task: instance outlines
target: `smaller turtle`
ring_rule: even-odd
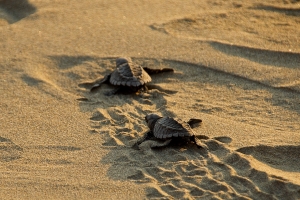
[[[201,119],[191,119],[187,122],[184,121],[178,118],[166,117],[162,117],[156,114],[149,114],[145,116],[145,120],[150,130],[132,146],[135,149],[139,149],[140,144],[147,140],[154,140],[158,142],[151,144],[151,148],[163,147],[169,145],[172,140],[176,140],[176,142],[183,143],[192,142],[196,144],[200,148],[208,149],[208,147],[199,140],[195,135],[192,128],[196,127],[200,125],[202,121]],[[206,135],[204,138],[207,139]]]
[[[148,91],[146,84],[147,83],[151,82],[151,78],[149,74],[155,74],[165,72],[174,72],[173,68],[152,69],[144,66],[144,68],[137,64],[132,62],[131,58],[117,58],[116,61],[116,68],[111,74],[107,75],[102,79],[98,81],[92,86],[91,91],[93,91],[100,87],[103,83],[107,83],[118,87],[117,89],[107,94],[108,95],[112,95],[118,93],[133,93],[137,92],[141,90]]]

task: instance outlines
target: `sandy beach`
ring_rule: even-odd
[[[151,0],[92,0],[86,1],[54,0],[0,0],[0,112],[0,199],[281,199],[287,200],[300,199],[300,0],[239,1]],[[151,149],[151,141],[142,142],[139,150],[131,149],[132,145],[149,130],[144,118],[149,113],[179,118],[186,121],[193,117],[203,119],[202,125],[193,130],[197,136],[205,135],[210,138],[201,140],[210,149],[205,153],[192,144]],[[116,67],[116,58],[127,56],[141,66],[153,68],[173,68],[175,72],[152,75],[152,88],[148,93],[110,96],[104,95],[114,87],[105,84],[95,92],[90,92],[90,86],[96,80],[112,72]]]

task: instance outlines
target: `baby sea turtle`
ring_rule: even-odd
[[[139,149],[139,145],[146,140],[153,140],[157,141],[151,144],[151,148],[163,147],[169,144],[172,140],[176,140],[178,142],[182,143],[193,142],[199,147],[206,149],[209,148],[197,138],[192,130],[192,128],[196,127],[200,125],[202,121],[201,119],[191,119],[187,122],[184,121],[178,118],[166,117],[162,117],[156,114],[149,114],[144,118],[150,130],[132,146],[135,149]],[[209,137],[203,137],[206,139]]]
[[[175,71],[171,68],[153,69],[146,67],[144,68],[137,64],[132,62],[131,58],[117,58],[116,61],[116,68],[111,74],[107,75],[102,79],[98,81],[92,86],[91,91],[93,91],[101,86],[101,84],[106,83],[119,87],[117,89],[109,93],[108,95],[112,95],[118,93],[134,93],[140,91],[138,90],[148,91],[146,84],[152,80],[149,74],[154,74],[164,72],[171,72]]]

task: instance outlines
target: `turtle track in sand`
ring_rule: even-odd
[[[148,198],[169,199],[213,199],[211,198],[220,199],[296,199],[300,197],[300,186],[290,182],[285,179],[254,168],[255,161],[244,155],[228,148],[223,144],[214,139],[209,139],[204,142],[210,147],[209,153],[204,156],[202,152],[190,145],[186,148],[179,148],[173,147],[155,151],[148,149],[140,151],[128,150],[121,149],[110,152],[102,161],[112,164],[107,175],[124,180],[131,180],[140,184],[147,184],[147,192]],[[113,163],[109,162],[111,158],[115,159]]]
[[[171,67],[175,69],[175,74],[166,76],[160,75],[153,79],[153,83],[167,89],[172,88],[171,84],[177,84],[178,93],[167,96],[164,92],[154,89],[144,96],[128,95],[116,95],[109,98],[102,93],[110,86],[103,86],[99,92],[93,94],[86,92],[82,93],[84,97],[80,101],[79,105],[82,110],[91,112],[90,122],[91,120],[90,133],[99,135],[103,140],[100,147],[109,150],[108,154],[102,158],[101,162],[110,165],[107,176],[115,180],[130,180],[139,184],[146,184],[147,197],[151,199],[212,199],[294,199],[300,197],[300,186],[282,177],[258,169],[256,163],[272,159],[266,154],[264,160],[256,159],[244,154],[250,154],[249,151],[233,150],[221,142],[231,142],[231,137],[217,137],[203,141],[210,149],[207,154],[191,145],[180,147],[169,147],[158,150],[150,150],[148,141],[141,145],[142,150],[136,151],[129,147],[148,129],[143,117],[150,112],[157,112],[163,115],[176,116],[171,111],[173,105],[186,110],[193,109],[200,115],[188,117],[196,117],[201,118],[201,113],[212,114],[226,113],[226,117],[231,116],[230,112],[226,107],[231,105],[225,103],[218,105],[211,105],[206,98],[219,98],[217,93],[234,88],[236,94],[243,93],[243,102],[248,93],[252,103],[256,110],[260,108],[251,96],[257,91],[265,91],[272,92],[277,95],[277,89],[240,77],[193,64],[169,60],[158,60],[146,58],[134,58],[135,61],[154,66]],[[204,99],[194,99],[187,105],[179,100],[183,92],[192,93],[192,87],[203,87],[203,94],[198,95]],[[93,69],[95,73],[104,72],[109,66],[114,67],[114,58],[100,58],[96,61],[101,68]],[[188,81],[183,85],[176,80],[186,75]],[[88,88],[89,84],[81,83],[79,87]],[[218,83],[213,83],[212,77],[219,79]],[[202,133],[201,128],[196,128],[195,133]],[[95,78],[92,72],[87,81]],[[206,87],[207,83],[216,86],[212,88]],[[239,101],[239,95],[234,95],[235,101]],[[261,93],[257,92],[256,98],[260,98]],[[251,124],[260,122],[242,121]],[[177,99],[174,103],[171,98]],[[254,87],[253,92],[249,89]],[[250,109],[248,113],[252,114]],[[291,100],[295,97],[291,96]]]
[[[283,198],[292,199],[299,198],[299,186],[282,174],[273,171],[280,168],[285,163],[273,167],[271,158],[266,153],[263,157],[259,157],[248,147],[235,151],[218,141],[228,141],[232,139],[224,137],[203,141],[211,148],[207,155],[193,146],[180,147],[172,147],[154,151],[148,148],[150,141],[143,144],[141,152],[129,148],[148,129],[143,117],[148,113],[155,112],[164,116],[180,117],[184,120],[191,118],[199,118],[204,119],[204,124],[209,124],[208,117],[230,120],[247,125],[275,130],[295,131],[299,129],[297,115],[300,111],[298,93],[280,88],[275,88],[250,79],[200,65],[180,61],[145,58],[131,58],[136,62],[152,68],[170,67],[176,69],[174,74],[161,74],[153,77],[153,83],[158,89],[150,90],[149,94],[140,95],[117,95],[109,97],[104,95],[105,91],[112,90],[111,86],[105,84],[95,93],[89,93],[89,82],[93,81],[115,68],[115,57],[69,56],[62,55],[60,56],[50,56],[56,68],[57,75],[49,79],[31,71],[24,73],[23,79],[25,83],[33,87],[38,87],[47,84],[44,92],[54,94],[64,91],[76,98],[82,96],[78,100],[80,111],[90,113],[90,135],[99,136],[99,145],[94,147],[107,150],[107,155],[101,158],[100,162],[109,165],[107,175],[110,179],[131,181],[140,184],[145,184],[147,198],[171,199],[178,198],[184,199],[213,198],[252,199],[250,198],[265,199]],[[209,125],[195,129],[195,133],[204,134],[210,137],[220,136],[215,129],[209,130]],[[271,168],[269,172],[258,168],[257,162],[263,163]],[[282,112],[291,112],[290,118],[275,118]],[[274,144],[277,138],[281,144],[282,134],[274,132]],[[271,152],[277,152],[282,157],[287,156],[277,147]],[[297,134],[289,143],[295,144]],[[265,145],[267,152],[274,147]],[[260,142],[264,142],[262,131]],[[174,106],[177,113],[171,112]],[[170,94],[169,90],[178,91]],[[195,87],[203,89],[194,91]],[[245,140],[243,135],[238,137]],[[185,100],[189,99],[188,106]],[[227,129],[231,135],[232,130]],[[61,88],[58,92],[56,88]],[[272,127],[267,125],[272,123]]]
[[[111,179],[125,181],[131,181],[138,184],[145,184],[147,197],[151,199],[197,199],[201,198],[232,199],[295,199],[300,197],[300,186],[282,175],[274,173],[274,166],[268,164],[268,160],[272,160],[272,155],[264,154],[264,157],[257,157],[250,148],[244,147],[235,151],[219,141],[230,142],[233,138],[225,137],[214,138],[220,136],[216,130],[208,130],[209,126],[196,128],[195,133],[204,134],[212,138],[202,141],[210,147],[210,151],[206,154],[192,145],[180,147],[169,147],[159,150],[150,150],[147,141],[141,146],[142,150],[138,151],[129,147],[148,130],[144,118],[147,113],[155,112],[164,116],[180,117],[184,120],[191,118],[205,118],[209,116],[230,120],[256,127],[264,127],[271,122],[273,130],[280,129],[288,130],[292,126],[291,130],[297,130],[298,115],[286,119],[269,116],[268,112],[272,110],[274,116],[284,110],[300,113],[300,109],[297,105],[298,94],[280,88],[276,88],[242,77],[210,68],[205,66],[173,60],[163,60],[148,58],[131,58],[136,62],[152,67],[171,67],[175,69],[175,74],[161,74],[153,77],[153,84],[159,89],[150,90],[149,94],[139,95],[116,95],[108,97],[103,94],[107,90],[111,90],[111,86],[105,84],[95,93],[89,93],[89,82],[101,77],[115,67],[115,57],[102,58],[89,56],[74,57],[62,55],[49,57],[57,67],[56,76],[52,76],[51,83],[44,90],[55,93],[57,87],[78,99],[80,111],[90,113],[90,134],[94,137],[99,135],[100,141],[96,148],[101,148],[108,152],[99,162],[109,165],[107,175]],[[29,71],[24,75],[24,82],[33,87],[49,82],[47,78]],[[268,165],[271,171],[258,170],[257,161]],[[283,151],[277,151],[280,156],[284,157]],[[171,112],[174,106],[179,113]],[[261,99],[268,99],[262,105]],[[178,93],[168,93],[173,89]],[[195,91],[194,87],[203,89]],[[258,114],[263,115],[267,115],[257,118]],[[278,100],[289,102],[284,104]],[[185,104],[188,97],[189,105]],[[266,145],[267,149],[274,147]],[[70,160],[63,160],[64,164]],[[204,124],[209,123],[204,119]]]

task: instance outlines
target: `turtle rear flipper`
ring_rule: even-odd
[[[143,85],[142,90],[142,92],[147,93],[148,93],[149,90],[147,86],[145,85]]]
[[[190,137],[190,140],[196,144],[198,148],[202,148],[208,150],[208,146],[202,142],[201,143],[201,139],[200,141],[199,139],[194,136],[196,135],[194,135]]]
[[[98,88],[104,83],[109,83],[110,75],[111,74],[107,75],[104,77],[104,78],[97,81],[96,81],[90,90],[92,92],[96,90]]]
[[[140,150],[139,145],[140,144],[136,143],[130,147],[134,149],[136,150]]]
[[[165,68],[157,69],[153,69],[146,67],[142,68],[150,75],[152,74],[156,74],[166,72],[174,72],[174,69],[170,68]]]
[[[159,91],[165,93],[165,95],[171,94],[175,94],[179,91],[165,89],[160,86],[156,85],[148,84],[148,86],[147,86],[149,90],[157,89]]]
[[[153,132],[151,131],[146,132],[143,136],[144,137],[139,138],[136,142],[132,147],[132,148],[137,150],[141,149],[139,147],[140,144],[147,140],[155,138],[154,137]]]
[[[206,140],[210,139],[208,136],[204,135],[196,135],[198,136],[194,136],[196,137],[201,140],[201,139]]]
[[[122,93],[122,89],[123,88],[119,87],[115,89],[104,93],[106,96],[110,96],[120,93]]]
[[[160,142],[156,140],[152,141],[154,142],[149,146],[153,149],[167,146],[168,145],[169,145],[172,140],[173,139],[168,139],[166,140],[162,141],[164,142]]]

